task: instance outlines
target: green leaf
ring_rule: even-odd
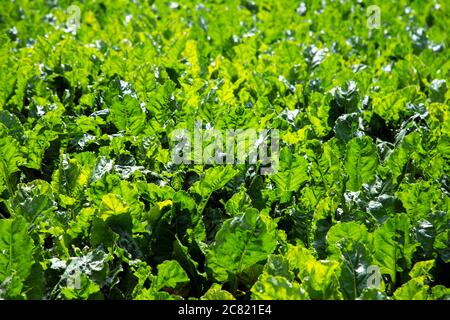
[[[186,234],[188,229],[192,230],[196,241],[203,242],[206,238],[206,232],[204,223],[203,218],[200,212],[196,208],[196,202],[187,192],[183,191],[177,191],[173,196],[172,217],[174,221],[175,227],[178,233],[179,234],[184,237]]]
[[[0,112],[0,123],[1,123],[7,128],[10,135],[19,141],[24,138],[23,137],[24,133],[24,129],[20,121],[17,116],[4,110]]]
[[[29,224],[25,220],[23,217],[19,216],[13,219],[0,219],[0,283],[3,283],[9,276],[18,277],[13,282],[13,283],[17,281],[23,282],[30,274],[32,266],[34,245],[32,240],[28,233]]]
[[[286,253],[286,257],[289,263],[289,268],[296,273],[302,274],[306,267],[307,262],[311,260],[315,260],[315,258],[311,251],[304,247],[299,245],[295,246],[289,245]]]
[[[36,180],[27,184],[20,184],[16,193],[10,201],[10,205],[14,213],[17,215],[23,216],[29,222],[33,222],[37,216],[45,216],[55,210],[56,208],[51,186],[48,182],[40,180]]]
[[[301,185],[303,183],[309,180],[309,173],[308,169],[309,163],[305,158],[298,155],[293,154],[288,148],[281,149],[280,158],[280,166],[277,174],[271,177],[271,179],[280,190],[285,194],[291,192],[297,191]],[[290,198],[286,198],[287,200]]]
[[[374,179],[374,174],[378,164],[378,159],[376,147],[370,138],[366,136],[354,138],[347,143],[347,154],[345,162],[345,167],[348,179],[347,182],[347,189],[353,191],[358,191],[364,183],[371,183]]]
[[[420,220],[417,224],[414,229],[415,231],[415,237],[420,244],[424,252],[427,257],[430,256],[434,249],[433,250],[433,246],[435,239],[435,233],[434,226],[429,221],[425,220]]]
[[[186,272],[189,277],[190,281],[190,285],[193,292],[197,294],[200,294],[202,284],[206,281],[206,274],[198,272],[198,263],[193,259],[189,252],[188,248],[181,243],[177,236],[173,244],[173,251],[172,256],[180,265]]]
[[[65,287],[61,288],[61,295],[63,299],[70,300],[100,300],[104,297],[101,293],[99,285],[94,282],[88,278],[85,274],[80,274],[77,282],[78,288],[72,287]]]
[[[357,85],[355,81],[351,80],[347,82],[342,86],[333,89],[334,105],[332,106],[338,110],[329,110],[331,111],[344,113],[348,114],[356,111],[358,102],[359,95]]]
[[[23,284],[19,277],[18,277],[14,274],[12,274],[12,275],[8,277],[1,283],[0,284],[0,299],[5,300],[20,300],[24,299],[24,295],[22,295],[23,288]]]
[[[250,207],[249,198],[245,191],[245,189],[241,189],[240,191],[235,193],[226,203],[225,208],[227,212],[230,216],[234,216],[240,213],[242,213],[246,211],[246,209]]]
[[[52,294],[56,294],[56,297],[63,297],[67,299],[84,299],[93,298],[98,299],[102,296],[99,290],[100,285],[105,282],[109,271],[108,261],[112,258],[109,254],[104,252],[101,247],[94,250],[90,250],[86,247],[82,251],[78,249],[76,252],[79,256],[70,257],[68,261],[62,260],[55,258],[52,260],[52,264],[63,269],[64,271],[60,278],[60,280],[52,293]]]
[[[152,290],[158,291],[164,288],[170,288],[175,289],[180,284],[185,283],[189,281],[189,277],[177,261],[173,260],[167,260],[160,264],[159,264],[157,268],[158,272],[156,277],[152,283]]]
[[[413,255],[418,244],[414,242],[410,234],[410,222],[408,218],[405,214],[400,214],[386,220],[374,233],[373,240],[374,259],[376,260],[376,264],[380,266],[382,274],[389,274],[394,284],[396,280],[396,273],[401,272],[411,267]]]
[[[90,231],[90,242],[94,248],[98,247],[102,245],[109,247],[113,246],[115,242],[120,236],[115,233],[111,229],[105,221],[97,217],[95,217],[92,224]]]
[[[137,295],[134,299],[139,300],[183,300],[183,297],[179,296],[180,295],[171,294],[167,292],[155,291],[148,289],[143,289],[141,293]]]
[[[330,228],[327,234],[327,241],[329,248],[332,253],[339,253],[343,250],[348,251],[352,251],[357,243],[368,244],[369,235],[365,226],[356,222],[345,222],[334,225]]]
[[[147,219],[150,224],[153,224],[158,221],[161,217],[163,213],[163,209],[171,206],[173,202],[170,200],[164,200],[166,201],[157,202],[150,210],[146,215]]]
[[[79,163],[76,159],[70,159],[68,155],[64,154],[61,158],[61,163],[59,169],[55,171],[52,177],[52,189],[57,193],[61,195],[66,195],[70,197],[76,197],[79,190],[82,184],[80,177],[83,173],[83,169]]]
[[[11,175],[19,171],[18,165],[19,165],[25,160],[21,155],[20,148],[18,142],[14,139],[10,137],[0,138],[0,183],[6,186],[11,196],[15,188],[13,180],[11,179]]]
[[[224,166],[226,167],[216,166],[218,167],[211,168],[205,171],[199,181],[195,182],[191,189],[195,192],[202,196],[203,199],[207,199],[213,192],[218,190],[224,187],[238,172],[230,166]]]
[[[40,256],[35,253],[34,256],[34,262],[31,268],[30,274],[24,283],[24,287],[26,288],[26,298],[29,300],[42,300],[45,296],[45,292],[47,284],[47,280],[44,273],[43,266],[41,265]]]
[[[431,101],[436,102],[440,102],[444,103],[445,101],[445,95],[448,90],[447,84],[445,79],[434,79],[431,83],[430,85]]]
[[[110,117],[111,121],[118,129],[122,131],[122,130],[131,135],[136,135],[140,133],[143,129],[145,124],[145,115],[143,111],[139,105],[139,101],[128,95],[124,97],[123,101],[116,101],[112,104]]]
[[[424,277],[419,277],[413,279],[409,281],[404,284],[394,292],[393,296],[395,300],[427,300],[429,287],[428,285],[424,284]]]
[[[309,300],[308,294],[305,291],[298,283],[294,281],[290,281],[282,276],[273,276],[266,273],[263,273],[258,280],[251,289],[252,299],[257,300]]]
[[[264,267],[264,272],[272,276],[280,276],[284,277],[289,280],[293,280],[294,278],[294,273],[290,271],[289,260],[285,257],[281,255],[271,255],[268,260],[265,266]]]
[[[214,242],[207,251],[206,255],[208,268],[215,279],[220,282],[224,282],[235,275],[239,275],[244,270],[259,262],[264,262],[273,251],[277,245],[276,223],[267,216],[261,214],[255,209],[249,209],[244,213],[225,221],[223,225],[216,235]]]
[[[303,270],[299,273],[299,277],[302,283],[302,286],[306,291],[311,299],[328,300],[340,300],[343,298],[341,293],[339,290],[339,263],[335,261],[318,261],[314,259],[307,260]]]
[[[227,291],[222,289],[220,284],[214,283],[208,290],[200,299],[203,300],[235,300],[234,296],[230,293]]]
[[[450,298],[450,288],[447,288],[441,285],[437,285],[432,288],[431,299],[436,300],[440,299],[443,300],[449,300]]]
[[[23,154],[26,155],[26,160],[24,164],[26,167],[38,170],[40,170],[42,166],[42,162],[47,159],[43,158],[46,157],[46,151],[50,149],[50,148],[54,142],[58,137],[58,132],[49,129],[45,126],[41,124],[37,124],[31,132],[27,132],[28,138],[26,146],[22,147]],[[55,155],[59,157],[59,154]]]
[[[402,202],[403,206],[410,217],[411,221],[416,221],[422,218],[426,218],[429,212],[430,208],[432,208],[434,203],[438,203],[441,197],[440,190],[439,190],[433,186],[428,182],[420,181],[416,183],[401,184],[401,190],[395,194]]]
[[[434,268],[435,264],[435,260],[429,260],[425,261],[420,261],[415,264],[409,273],[409,276],[412,278],[421,277],[425,277],[431,280],[432,280],[431,269]]]
[[[19,171],[18,166],[23,159],[21,156],[20,150],[18,142],[14,139],[10,137],[0,138],[0,162],[3,176],[5,179],[15,172]]]
[[[388,300],[387,294],[375,288],[365,288],[362,293],[360,297],[357,298],[357,300]]]
[[[370,252],[363,243],[357,243],[351,252],[343,250],[342,256],[343,258],[343,264],[341,265],[340,284],[341,290],[345,299],[357,299],[369,285],[370,276],[373,274],[369,273],[369,268],[371,265],[371,260],[372,260]],[[381,283],[381,274],[379,278]]]
[[[356,136],[357,133],[361,133],[358,130],[360,129],[359,118],[360,120],[358,113],[353,113],[349,114],[345,114],[339,117],[336,121],[334,128],[335,136],[342,141],[347,142]]]
[[[109,217],[113,215],[120,215],[120,214],[128,212],[128,209],[126,205],[120,198],[120,197],[114,194],[107,194],[102,197],[102,213],[101,217],[105,220]]]
[[[202,176],[199,181],[194,183],[190,190],[194,191],[202,197],[202,200],[198,206],[198,212],[202,213],[212,193],[222,188],[235,177],[238,171],[229,166],[221,167],[223,166],[218,166],[213,168],[208,169]]]
[[[94,182],[99,180],[109,172],[113,169],[113,161],[108,159],[105,157],[100,157],[97,162],[91,176],[89,180],[89,182]]]
[[[448,210],[444,211],[438,211],[434,214],[430,216],[430,220],[432,224],[434,233],[432,234],[435,235],[433,245],[433,249],[437,251],[441,259],[446,263],[450,262],[450,215],[448,214]]]
[[[345,299],[355,299],[361,295],[367,286],[369,276],[368,269],[371,264],[371,257],[370,250],[366,247],[369,246],[367,229],[362,225],[355,222],[348,222],[335,225],[328,230],[327,239],[329,249],[337,259],[341,261],[340,287]]]
[[[437,251],[441,257],[444,262],[449,263],[450,261],[450,227],[449,229],[443,232],[438,233],[435,239],[434,245],[433,246]]]

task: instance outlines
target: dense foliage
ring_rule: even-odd
[[[450,299],[450,239],[449,192],[450,124],[449,99],[450,51],[449,46],[450,2],[441,0],[358,1],[218,0],[201,2],[117,0],[78,1],[38,0],[0,0],[0,30],[0,298],[13,299]],[[259,164],[220,165],[174,164],[171,160],[172,144],[169,133],[178,128],[192,129],[196,126],[220,129],[278,129],[280,133],[280,169],[276,175],[260,175]],[[366,8],[374,3],[381,9],[381,28],[368,28]],[[71,4],[80,8],[80,28],[72,28],[74,10],[67,10]],[[371,281],[378,267],[382,279]]]

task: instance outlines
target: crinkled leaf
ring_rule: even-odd
[[[234,296],[232,294],[225,290],[221,289],[221,285],[214,283],[208,290],[201,298],[201,300],[235,300]]]
[[[378,156],[376,147],[370,138],[366,136],[354,138],[347,143],[347,154],[345,163],[345,167],[348,179],[347,182],[347,189],[353,191],[358,191],[364,183],[369,183],[374,180],[374,173],[378,164]]]
[[[411,236],[410,222],[408,218],[404,213],[387,219],[374,233],[373,240],[374,259],[380,267],[383,274],[389,274],[394,283],[396,280],[396,273],[401,272],[411,267],[413,255],[416,250],[417,244]]]
[[[282,276],[273,276],[266,273],[263,273],[258,280],[254,285],[251,290],[252,295],[252,299],[257,300],[309,300],[308,294],[306,292],[298,283],[294,281],[290,281]]]
[[[226,281],[231,275],[237,275],[245,269],[259,262],[264,262],[273,251],[277,245],[276,223],[267,216],[261,214],[255,209],[249,209],[244,213],[225,221],[223,225],[216,235],[214,242],[207,252],[207,266],[216,280],[222,282]]]
[[[19,216],[13,219],[0,219],[0,283],[6,284],[13,285],[18,285],[26,280],[26,279],[30,274],[32,266],[34,245],[32,240],[28,233],[29,225],[23,217]]]

